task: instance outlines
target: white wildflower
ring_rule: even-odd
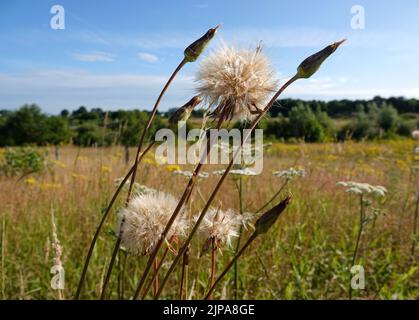
[[[305,177],[306,173],[305,169],[301,168],[297,169],[291,167],[290,169],[273,172],[275,173],[272,174],[278,177],[284,178],[288,180],[291,180],[295,178],[296,177]]]
[[[412,132],[412,138],[415,139],[419,139],[419,130],[416,130]]]
[[[189,171],[187,171],[177,170],[173,172],[174,174],[184,176],[190,178],[193,176],[193,172]],[[209,177],[209,173],[207,172],[200,172],[198,175],[199,178],[203,178],[204,179]]]
[[[337,183],[338,187],[339,186],[347,187],[346,192],[352,193],[360,195],[368,194],[372,194],[380,196],[385,196],[388,190],[384,187],[379,185],[371,185],[367,183],[362,183],[350,181],[342,181]]]
[[[245,169],[234,169],[229,171],[229,175],[230,174],[238,176],[254,176],[258,175],[256,172],[251,169],[247,168],[243,168]],[[222,175],[224,174],[226,170],[222,169],[224,170],[218,170],[211,172],[214,174],[218,175]]]

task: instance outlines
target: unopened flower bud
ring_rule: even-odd
[[[297,78],[309,78],[319,69],[321,65],[342,43],[346,41],[345,39],[334,43],[326,47],[322,50],[312,55],[307,58],[298,66],[297,71]]]
[[[188,120],[194,108],[202,102],[202,98],[198,95],[196,96],[195,96],[184,105],[175,111],[175,112],[169,119],[169,123],[176,124],[179,122],[184,122]]]
[[[276,221],[282,212],[283,212],[290,202],[291,198],[289,195],[288,197],[283,200],[276,206],[271,209],[265,213],[256,221],[255,226],[255,233],[258,235],[262,234],[267,232]]]
[[[205,35],[204,35],[200,38],[187,47],[184,52],[185,60],[188,62],[192,62],[196,61],[205,48],[216,33],[217,31],[220,27],[220,25],[219,25],[214,28],[209,29],[206,33]]]

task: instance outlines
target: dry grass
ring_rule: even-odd
[[[414,182],[411,170],[414,141],[401,140],[375,143],[315,144],[275,144],[265,152],[263,175],[244,179],[244,211],[258,210],[278,189],[281,181],[271,173],[289,167],[305,167],[308,175],[289,184],[284,191],[292,194],[293,202],[270,233],[257,239],[248,252],[239,262],[240,273],[239,298],[273,299],[318,298],[347,298],[348,292],[349,267],[356,235],[358,199],[335,185],[337,181],[351,180],[383,185],[389,190],[388,196],[377,205],[387,214],[379,217],[375,223],[367,226],[360,246],[360,262],[366,269],[366,290],[354,292],[354,298],[419,298],[417,261],[411,257],[413,212],[415,203]],[[122,148],[116,147],[105,149],[64,147],[61,153],[61,161],[55,161],[53,149],[44,148],[50,167],[44,172],[19,182],[14,178],[0,177],[0,299],[57,299],[57,293],[50,288],[50,269],[54,263],[50,243],[52,237],[51,206],[54,210],[57,229],[63,249],[62,260],[65,270],[65,297],[69,298],[74,294],[90,241],[104,208],[115,190],[115,179],[124,176],[129,167],[125,165]],[[82,298],[98,298],[101,282],[112,251],[116,216],[113,211],[112,218],[101,235],[93,256]],[[174,175],[170,166],[157,166],[150,155],[140,166],[137,181],[150,187],[179,195],[187,182],[185,177]],[[189,297],[193,285],[194,298],[203,298],[208,283],[210,260],[208,255],[197,258],[203,241],[195,240],[192,244],[185,295]],[[118,264],[115,269],[109,288],[113,298],[130,298],[147,259],[128,256],[124,275],[117,282]],[[239,200],[234,182],[230,178],[218,195],[216,202],[239,211]],[[164,291],[164,298],[178,298],[181,270],[180,265]],[[202,195],[207,198],[220,177],[211,176],[204,181],[197,183]],[[219,298],[223,287],[225,297],[232,298],[232,271],[212,297]],[[192,212],[197,212],[205,203],[195,190],[191,203]],[[233,252],[225,251],[216,270],[222,270],[231,258]],[[174,254],[170,252],[163,269],[167,268]],[[219,170],[205,166],[204,171]],[[250,230],[243,237],[249,236]]]

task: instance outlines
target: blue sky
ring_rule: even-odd
[[[66,0],[46,1],[0,0],[0,109],[14,109],[25,103],[37,103],[48,113],[56,113],[64,108],[74,109],[81,105],[106,109],[133,108],[150,109],[164,82],[183,56],[183,49],[212,26],[222,23],[222,27],[205,54],[225,43],[245,47],[253,47],[262,40],[266,55],[270,58],[282,82],[293,75],[296,67],[305,57],[332,42],[345,38],[349,39],[312,79],[301,81],[287,91],[284,97],[311,99],[371,98],[376,95],[391,96],[419,97],[418,67],[419,63],[419,18],[419,2],[410,0],[392,1],[358,0],[354,1],[258,0],[144,1],[90,1]],[[194,92],[194,76],[199,63],[187,64],[168,92],[161,106],[161,110],[176,107],[188,100]],[[50,28],[51,8],[55,3],[65,8],[65,30],[54,30]],[[360,4],[365,10],[365,29],[351,29],[351,7]]]

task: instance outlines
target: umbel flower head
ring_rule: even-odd
[[[240,226],[246,227],[247,223],[251,220],[252,216],[250,213],[244,213],[241,215],[235,212],[231,209],[224,211],[212,207],[206,214],[199,229],[200,232],[207,241],[204,247],[204,252],[209,246],[210,240],[215,239],[217,249],[223,245],[230,246],[234,237],[238,237],[238,234]]]
[[[150,252],[158,241],[178,202],[173,196],[162,192],[156,192],[154,193],[142,194],[132,199],[127,206],[119,212],[119,220],[117,232],[121,237],[121,246],[131,253],[138,255],[144,255]],[[183,215],[179,215],[172,226],[167,236],[167,238],[184,236],[187,228],[187,221]]]
[[[348,181],[346,182],[342,181],[337,183],[338,187],[339,186],[347,187],[346,192],[360,195],[373,194],[379,196],[385,196],[388,190],[384,187],[379,185],[371,185],[367,183],[363,183]]]
[[[292,168],[286,169],[288,170],[277,171],[272,174],[278,177],[283,178],[287,180],[292,180],[296,177],[303,177],[307,174],[306,173],[305,169],[301,168],[297,169],[290,167]]]
[[[270,93],[276,89],[276,77],[270,63],[259,47],[254,50],[239,49],[234,47],[228,47],[224,46],[215,51],[202,61],[196,79],[198,83],[197,91],[209,105],[212,111],[212,115],[223,120],[230,120],[234,118],[241,120],[250,120],[262,111],[268,98]]]

